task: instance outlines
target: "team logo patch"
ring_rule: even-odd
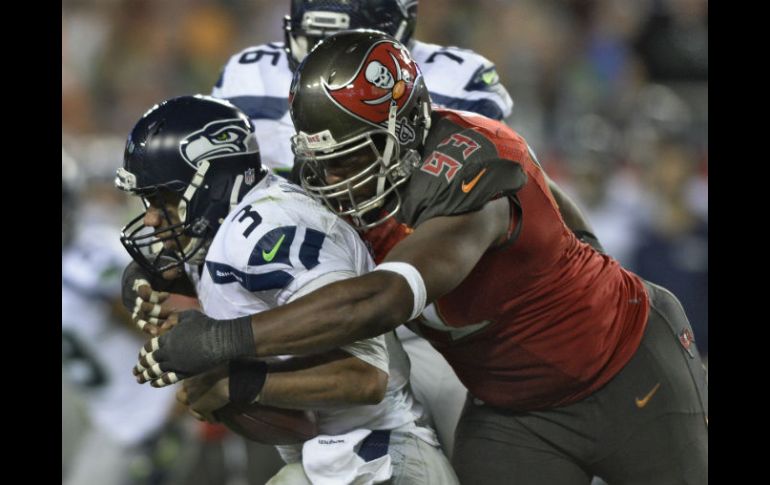
[[[401,48],[391,41],[383,40],[372,46],[354,76],[349,80],[339,85],[329,86],[324,79],[323,84],[326,94],[338,105],[353,116],[379,127],[386,125],[391,102],[397,103],[399,114],[413,94],[415,83],[421,75],[419,69],[406,50]],[[410,139],[409,133],[400,134],[406,130],[398,130],[400,139]]]
[[[235,153],[254,151],[249,149],[247,142],[249,131],[242,126],[243,120],[237,119],[215,121],[208,124],[202,129],[192,133],[182,140],[179,146],[180,153],[183,157],[192,167],[197,169],[199,162],[204,159],[211,159]]]

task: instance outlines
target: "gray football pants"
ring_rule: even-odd
[[[650,311],[644,336],[639,348],[626,366],[606,385],[592,395],[574,404],[544,411],[512,413],[494,409],[469,397],[457,428],[453,464],[462,484],[588,485],[595,474],[610,484],[644,484],[657,485],[680,484],[704,485],[708,483],[708,404],[707,377],[694,343],[687,345],[687,339],[681,337],[691,328],[679,301],[670,292],[659,286],[646,283],[650,299]]]

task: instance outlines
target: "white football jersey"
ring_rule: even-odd
[[[277,171],[289,171],[294,163],[289,138],[295,133],[289,113],[288,95],[293,74],[289,66],[283,43],[276,42],[248,48],[232,56],[226,64],[218,81],[212,92],[213,96],[229,100],[247,114],[253,122],[264,166]],[[500,83],[494,64],[484,57],[470,50],[424,43],[414,40],[411,44],[410,51],[422,71],[434,105],[478,113],[497,120],[505,119],[511,114],[513,103],[506,89]]]
[[[116,229],[110,226],[94,227],[83,228],[75,242],[62,253],[62,366],[65,374],[79,389],[85,399],[91,424],[125,445],[135,445],[153,435],[165,422],[174,399],[174,389],[170,387],[161,389],[138,385],[131,372],[139,348],[146,342],[139,333],[129,328],[127,323],[116,321],[111,311],[111,300],[119,298],[121,274],[130,259],[116,236]]]
[[[230,319],[268,310],[334,281],[363,274],[371,270],[373,264],[366,247],[352,227],[310,197],[299,187],[273,174],[267,174],[229,214],[220,227],[209,248],[203,268],[196,280],[199,299],[205,314],[217,319]],[[358,342],[341,348],[352,355],[389,373],[387,392],[382,402],[376,405],[348,406],[317,412],[321,434],[336,435],[360,428],[373,429],[393,429],[412,425],[422,414],[422,408],[413,399],[408,386],[409,362],[397,339],[390,334]],[[435,442],[433,432],[420,427],[416,434]]]

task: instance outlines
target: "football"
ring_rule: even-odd
[[[223,424],[236,433],[252,441],[270,445],[284,445],[301,443],[318,435],[318,428],[315,414],[309,411],[286,409],[267,406],[256,403],[245,406],[240,406],[230,403],[215,411],[214,416]]]
[[[167,299],[162,303],[165,305],[172,308],[177,312],[191,309],[195,309],[200,311],[200,305],[197,298],[191,297],[184,295],[176,293],[170,293]]]

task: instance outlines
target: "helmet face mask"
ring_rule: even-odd
[[[133,219],[121,230],[121,241],[133,259],[152,274],[161,275],[166,272],[181,267],[186,263],[201,264],[205,256],[207,247],[211,240],[206,233],[206,222],[203,217],[191,224],[185,222],[181,216],[189,202],[180,196],[178,192],[165,188],[149,191],[141,199],[147,210]],[[156,227],[146,225],[146,219],[151,210],[161,223]]]
[[[315,150],[308,148],[307,135],[301,132],[293,138],[297,160],[301,165],[300,178],[303,188],[316,198],[322,201],[334,212],[343,217],[350,218],[355,226],[365,230],[376,226],[385,221],[387,217],[377,219],[379,214],[370,212],[383,206],[388,197],[393,196],[397,198],[396,208],[393,213],[400,208],[400,196],[395,189],[407,181],[407,176],[413,167],[413,162],[390,162],[400,160],[400,147],[394,135],[383,130],[375,129],[350,138],[338,144],[326,154],[323,150]],[[346,176],[336,182],[327,183],[328,178],[338,171]],[[391,157],[387,161],[385,153],[389,139],[393,149]],[[413,156],[409,160],[419,160],[419,155],[413,150],[409,150]]]
[[[318,44],[296,70],[289,97],[291,114],[297,133],[291,140],[296,162],[301,164],[300,182],[310,194],[324,201],[329,208],[341,216],[349,218],[356,227],[364,231],[382,223],[400,209],[400,196],[396,189],[404,183],[421,159],[419,152],[430,126],[430,98],[419,69],[404,46],[382,32],[360,29],[335,34]],[[396,200],[384,216],[374,210],[382,207],[393,196]]]
[[[288,56],[290,67],[294,70],[314,46],[323,39],[333,34],[344,30],[366,28],[379,30],[395,38],[404,45],[410,41],[416,25],[417,0],[291,0],[290,15],[284,17],[285,50]]]
[[[115,185],[120,189],[142,198],[146,211],[133,219],[122,229],[121,242],[135,261],[153,274],[159,276],[173,269],[181,269],[186,263],[201,264],[220,224],[229,211],[252,186],[264,176],[252,125],[247,116],[228,102],[206,96],[195,95],[170,99],[148,111],[136,125],[128,137],[123,166],[117,170]]]

